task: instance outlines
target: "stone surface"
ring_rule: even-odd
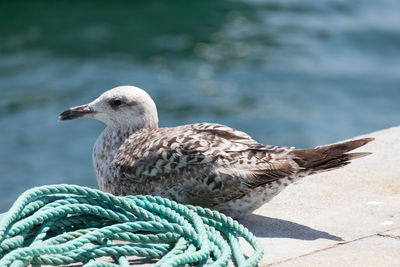
[[[345,168],[307,177],[297,183],[290,186],[270,202],[264,205],[251,216],[242,221],[261,241],[265,250],[265,254],[260,266],[274,265],[281,266],[399,266],[400,248],[400,127],[395,127],[366,135],[377,139],[358,150],[373,152],[370,156],[355,160]],[[360,257],[351,257],[355,253],[359,253]],[[374,256],[380,259],[373,260]]]
[[[368,238],[365,238],[348,243],[334,246],[333,248],[326,249],[306,256],[300,257],[273,265],[279,267],[305,266],[309,267],[314,266],[334,267],[347,266],[357,267],[376,266],[400,266],[399,247],[400,249],[400,239],[387,238],[378,236],[373,236]]]

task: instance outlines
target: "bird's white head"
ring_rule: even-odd
[[[83,105],[71,108],[61,113],[58,119],[60,120],[69,120],[77,118],[93,118],[103,122],[109,127],[130,127],[137,130],[144,128],[158,128],[158,117],[155,103],[145,91],[137,87],[131,86],[119,86],[105,92],[96,99],[88,104]]]

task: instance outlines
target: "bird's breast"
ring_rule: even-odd
[[[117,188],[118,184],[118,176],[115,169],[112,166],[115,155],[119,148],[129,135],[129,133],[121,132],[121,130],[111,130],[106,128],[101,134],[98,138],[94,146],[92,156],[93,164],[98,184],[100,190],[112,193],[116,193]]]

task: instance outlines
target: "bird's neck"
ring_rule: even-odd
[[[111,152],[118,149],[121,144],[132,134],[140,130],[133,127],[113,127],[107,126],[103,131],[99,137],[99,139],[102,139],[104,143],[106,143],[106,147],[103,148],[109,150],[109,152]],[[108,144],[109,147],[107,147]]]
[[[113,156],[118,149],[127,138],[134,133],[144,129],[149,129],[158,128],[157,124],[146,127],[140,126],[141,127],[133,126],[107,126],[103,131],[99,137],[96,143],[95,147],[98,146],[98,151],[102,150],[107,153],[109,153]]]
[[[110,184],[112,184],[114,179],[113,174],[111,170],[112,163],[115,155],[117,151],[127,138],[136,132],[147,128],[127,127],[129,126],[121,127],[109,127],[105,128],[98,138],[94,146],[92,155],[93,163],[98,183],[100,189],[110,192]],[[158,128],[157,126],[152,128]]]

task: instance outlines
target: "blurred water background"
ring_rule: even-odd
[[[204,121],[222,123],[245,131],[262,143],[307,147],[333,142],[399,124],[400,120],[400,0],[373,1],[320,0],[284,1],[280,0],[194,1],[146,1],[0,1],[0,212],[5,211],[21,192],[31,187],[45,184],[68,183],[97,187],[91,161],[92,146],[104,127],[100,122],[85,120],[57,123],[57,115],[68,107],[87,103],[109,88],[120,85],[136,85],[147,90],[158,105],[161,126],[170,126]]]

